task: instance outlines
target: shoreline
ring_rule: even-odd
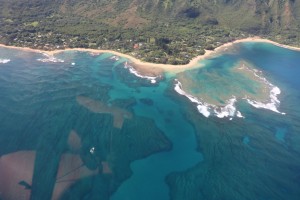
[[[249,38],[239,39],[232,42],[226,43],[218,47],[213,50],[205,50],[205,54],[197,56],[190,60],[189,64],[183,65],[160,64],[154,63],[144,62],[130,55],[121,53],[113,50],[101,50],[97,49],[79,48],[70,48],[50,51],[34,49],[27,47],[8,46],[6,45],[0,44],[0,47],[2,47],[32,52],[45,54],[49,56],[53,56],[56,54],[66,51],[77,51],[81,52],[100,53],[109,53],[120,57],[127,58],[133,64],[134,68],[143,74],[156,74],[161,71],[162,72],[180,73],[180,72],[191,69],[201,67],[199,61],[212,57],[223,50],[226,50],[227,48],[239,43],[246,42],[259,42],[272,44],[276,46],[296,51],[300,51],[300,47],[295,47],[278,43],[268,39],[264,39],[259,37],[251,37]]]

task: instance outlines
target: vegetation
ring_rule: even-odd
[[[187,64],[191,58],[204,53],[206,49],[212,49],[224,43],[241,38],[256,35],[269,38],[278,42],[297,46],[300,38],[298,16],[300,17],[300,2],[296,0],[261,1],[253,0],[245,3],[241,0],[218,0],[214,1],[204,0],[161,0],[157,1],[151,0],[142,1],[138,0],[88,0],[84,1],[74,0],[59,1],[55,0],[2,0],[0,7],[0,42],[8,45],[23,46],[47,50],[80,47],[84,48],[109,49],[132,55],[142,60],[156,63]]]

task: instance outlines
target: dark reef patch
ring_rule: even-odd
[[[153,106],[154,104],[153,100],[149,98],[142,98],[138,100],[140,101],[140,102],[144,104],[149,106]]]

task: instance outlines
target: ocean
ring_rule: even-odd
[[[189,70],[177,74],[167,73],[162,77],[143,76],[131,67],[129,60],[107,53],[100,54],[74,51],[64,51],[54,56],[2,47],[0,50],[0,199],[65,199],[160,200],[173,199],[180,200],[219,199],[237,200],[248,199],[300,199],[300,109],[298,105],[300,101],[300,52],[290,50],[267,43],[244,42],[236,44],[210,58],[199,62],[199,68]]]

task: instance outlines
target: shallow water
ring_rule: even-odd
[[[180,94],[196,98],[202,109],[198,111],[208,117],[208,112],[213,115],[220,117],[220,118],[227,117],[241,116],[240,111],[235,110],[235,103],[232,102],[245,100],[254,107],[268,109],[280,113],[278,109],[280,102],[277,97],[281,93],[280,89],[266,78],[266,72],[259,67],[262,63],[250,59],[260,57],[256,55],[248,56],[248,52],[250,54],[257,49],[250,49],[251,43],[246,44],[241,44],[235,45],[229,49],[225,50],[222,54],[203,61],[201,63],[204,67],[199,68],[180,73],[177,77],[181,90]],[[203,112],[203,106],[206,107],[206,112]],[[274,63],[265,63],[267,65],[274,65]]]
[[[112,169],[114,176],[118,176],[118,172],[114,172],[114,165],[118,164],[118,170],[127,170],[131,161],[137,158],[142,159],[131,163],[132,176],[120,186],[111,199],[124,199],[124,194],[130,199],[168,199],[168,188],[164,181],[165,176],[174,171],[183,171],[193,166],[202,160],[202,154],[196,151],[197,146],[193,127],[184,118],[180,109],[175,102],[164,94],[169,82],[164,80],[155,85],[150,80],[137,77],[124,68],[124,59],[115,61],[110,54],[105,54],[94,56],[84,53],[65,52],[50,60],[45,60],[42,55],[16,51],[16,57],[5,52],[14,50],[1,49],[2,57],[8,56],[12,61],[2,66],[0,78],[1,84],[1,151],[2,155],[21,150],[35,150],[47,157],[41,156],[35,161],[35,165],[41,165],[44,160],[52,156],[57,157],[47,164],[54,169],[44,173],[51,175],[57,166],[59,155],[68,151],[66,145],[67,135],[75,129],[82,141],[86,152],[94,147],[105,151],[100,153],[99,157],[105,157]],[[133,154],[124,155],[118,153],[120,144],[118,133],[130,137],[139,137],[123,141],[123,146],[131,147],[140,143],[152,141],[152,143],[140,147],[139,157]],[[165,144],[163,135],[155,139],[155,134],[165,134],[173,149]],[[154,105],[147,105],[139,100],[144,98],[151,100]],[[37,196],[49,195],[49,191],[36,191]],[[142,122],[136,123],[144,118],[153,121],[153,123]],[[119,177],[115,177],[116,186],[122,183]],[[56,153],[49,152],[48,145],[54,147]],[[20,121],[19,126],[14,126],[16,121]],[[40,180],[34,176],[33,182]],[[144,197],[145,192],[152,194]],[[149,153],[154,154],[144,159]],[[110,144],[109,150],[104,148]],[[112,187],[113,192],[118,188]],[[114,147],[114,140],[118,146]],[[149,133],[144,132],[145,127]],[[161,192],[156,192],[159,187]],[[108,140],[106,134],[110,134]],[[55,180],[47,180],[51,183]],[[94,141],[99,140],[107,139],[104,141]],[[160,153],[155,151],[165,151]]]
[[[300,73],[300,53],[263,43],[244,43],[235,46],[218,57],[203,61],[204,67],[181,73],[176,77],[169,75],[153,83],[153,79],[138,77],[124,66],[126,59],[113,57],[109,54],[92,55],[88,53],[64,52],[50,59],[45,55],[4,48],[0,48],[0,69],[0,156],[0,173],[12,173],[15,178],[9,181],[0,178],[0,192],[9,191],[4,187],[11,183],[15,184],[12,191],[16,194],[24,195],[24,190],[19,188],[23,173],[33,176],[33,182],[26,176],[23,181],[30,184],[33,197],[47,199],[52,195],[52,191],[63,199],[111,199],[115,200],[156,199],[247,199],[296,199],[300,194],[300,124],[299,120],[300,84],[298,77]],[[270,92],[276,85],[282,92],[276,96],[281,103],[275,103],[276,108],[285,115],[266,109],[252,107],[244,97],[266,104],[270,102]],[[13,170],[6,158],[14,159],[14,164],[22,160],[9,155],[29,155],[24,168],[20,165]],[[232,112],[222,120],[212,114],[207,118],[199,113],[199,104],[202,108],[211,106],[207,111],[219,113],[219,117]],[[184,96],[178,94],[174,89],[180,80],[182,92],[195,96],[194,103]],[[74,166],[65,163],[70,154],[74,156]],[[65,175],[55,176],[56,168],[63,169]],[[77,168],[83,170],[75,176]],[[239,118],[238,110],[245,118]],[[6,192],[4,197],[10,197],[10,193]],[[236,101],[227,102],[234,97]],[[33,152],[38,154],[32,159]],[[75,180],[67,180],[69,176]],[[211,105],[222,106],[218,108]]]
[[[276,105],[277,109],[285,114],[281,114],[269,109],[255,108],[242,98],[236,102],[235,108],[241,112],[245,118],[241,119],[234,117],[225,119],[221,119],[211,116],[207,119],[196,109],[197,104],[190,102],[194,109],[187,108],[187,112],[190,113],[190,119],[196,126],[197,138],[205,160],[198,166],[188,171],[172,174],[168,178],[168,183],[171,187],[174,199],[210,199],[298,199],[300,192],[300,176],[299,144],[300,122],[299,118],[300,84],[296,74],[299,74],[300,53],[263,43],[245,43],[234,46],[234,51],[225,52],[221,57],[234,60],[239,59],[251,64],[254,69],[261,71],[263,77],[282,91],[277,96],[280,103]],[[237,79],[230,78],[231,74],[222,73],[227,66],[220,70],[222,64],[217,61],[221,58],[217,57],[209,60],[204,68],[186,72],[188,76],[195,76],[193,85],[197,84],[198,78],[207,78],[206,70],[216,71],[221,73],[211,73],[218,79],[229,81],[229,84],[218,85],[214,83],[206,85],[212,90],[229,92],[228,97],[236,92],[228,86]],[[185,96],[182,101],[190,101]],[[204,90],[204,95],[211,95]],[[193,93],[188,86],[189,94]],[[243,94],[249,91],[244,88]],[[228,67],[232,69],[233,65]]]

